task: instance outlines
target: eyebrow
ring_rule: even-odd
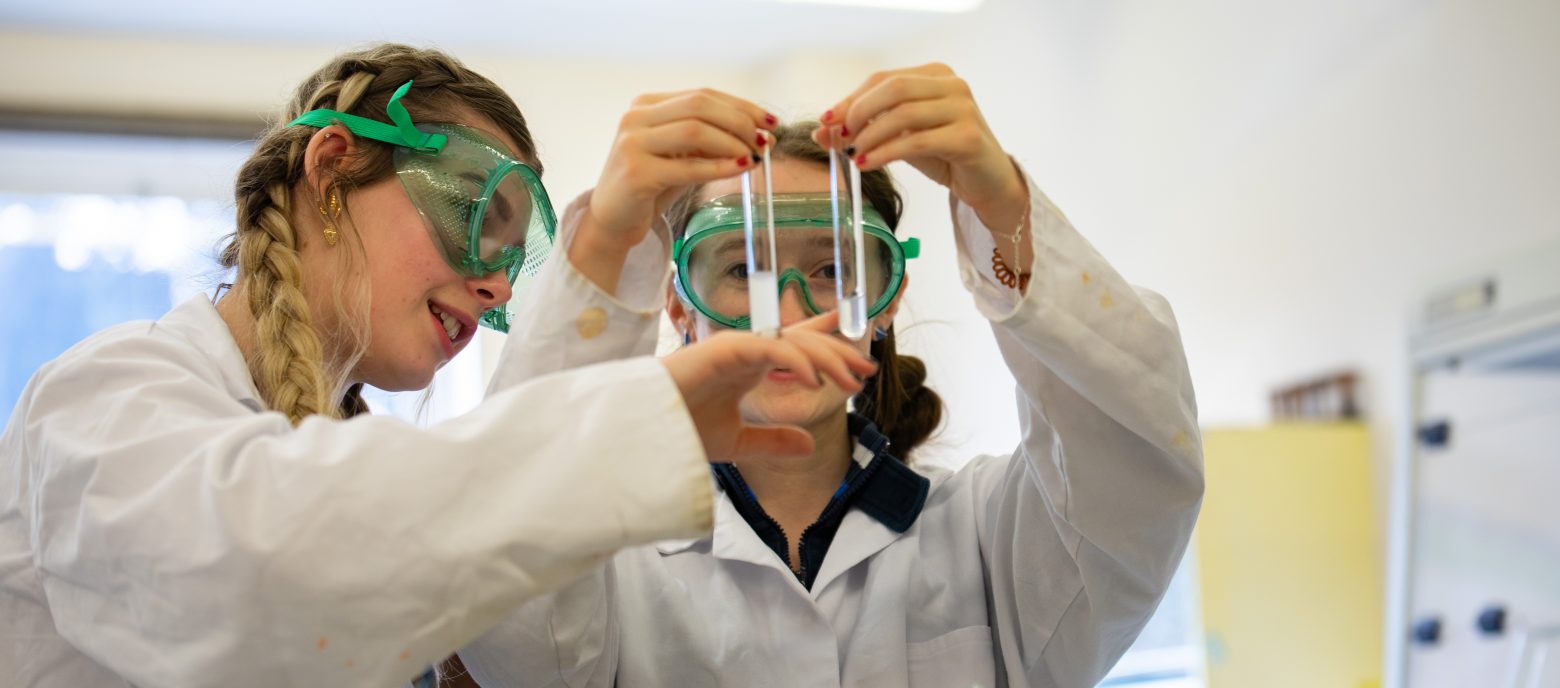
[[[832,249],[834,245],[834,239],[832,234],[822,233],[807,238],[801,242],[783,240],[779,242],[781,246],[790,245],[794,246],[799,245],[805,248],[820,248],[827,247]]]
[[[744,237],[733,237],[719,240],[715,248],[715,254],[724,254],[734,252],[746,253],[746,241]]]
[[[714,254],[718,255],[736,252],[746,253],[746,238],[738,236],[724,239],[720,239],[713,250]],[[834,243],[832,235],[818,235],[807,239],[802,245],[809,248],[828,248],[832,250]],[[780,242],[784,244],[789,242]]]
[[[496,203],[499,209],[499,217],[506,225],[513,216],[513,210],[509,202],[495,189],[493,196],[489,201],[490,205]]]

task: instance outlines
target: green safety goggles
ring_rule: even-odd
[[[359,136],[395,145],[393,163],[399,178],[445,260],[457,273],[473,278],[503,271],[517,296],[481,315],[482,324],[507,333],[520,287],[515,283],[520,276],[535,277],[551,251],[557,219],[540,177],[532,167],[512,156],[502,144],[477,129],[457,124],[414,124],[401,99],[413,87],[410,81],[395,90],[385,109],[392,124],[327,109],[310,110],[288,124],[323,127],[338,123]]]
[[[717,198],[700,207],[689,220],[683,237],[674,241],[675,285],[680,295],[698,311],[725,328],[750,329],[747,263],[742,199],[739,193]],[[814,315],[836,309],[838,271],[851,268],[837,260],[834,238],[834,211],[829,193],[774,194],[775,249],[778,293],[782,296],[792,284],[798,289],[802,304]],[[919,239],[898,240],[875,208],[863,207],[864,245],[858,248],[866,258],[865,275],[858,276],[865,289],[868,319],[879,315],[890,305],[903,283],[906,260],[919,256]],[[840,217],[849,217],[850,208],[843,208]]]

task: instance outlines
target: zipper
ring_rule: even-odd
[[[808,566],[804,548],[808,538],[818,524],[834,517],[863,486],[870,477],[877,471],[881,461],[886,460],[883,455],[890,443],[887,436],[879,434],[870,445],[862,443],[873,455],[873,459],[851,480],[846,483],[838,490],[824,510],[813,523],[802,531],[797,544],[798,556],[801,561],[794,566],[789,554],[789,536],[781,525],[762,508],[751,488],[739,471],[732,470],[728,473],[742,489],[744,499],[760,513],[768,524],[781,534],[785,544],[780,554],[786,566],[806,588],[810,589],[807,580]],[[859,438],[853,438],[853,442],[859,443]]]
[[[854,495],[859,492],[877,470],[884,459],[882,452],[889,443],[886,436],[879,436],[872,446],[867,447],[873,454],[873,459],[852,479],[843,485],[816,520],[802,532],[798,544],[798,550],[801,560],[802,576],[800,580],[810,589],[805,577],[806,567],[805,545],[809,536],[818,524],[834,518],[845,506]]]
[[[866,482],[877,469],[881,456],[874,451],[874,458],[854,479],[845,485],[843,490],[838,491],[826,508],[813,523],[802,532],[798,545],[799,556],[804,550],[804,546],[809,536],[818,524],[831,519],[842,510],[852,496],[861,489]],[[802,568],[805,574],[806,564],[806,558],[803,554]],[[803,577],[804,587],[806,581]]]
[[[796,574],[797,572],[789,556],[789,536],[781,525],[770,516],[758,502],[753,492],[739,471],[732,471],[728,474],[733,477],[743,491],[743,497],[763,515],[767,523],[780,533],[786,545],[780,553],[787,568]],[[803,572],[805,572],[805,561],[802,565]],[[805,580],[798,573],[799,580]],[[800,540],[797,546],[800,552]]]

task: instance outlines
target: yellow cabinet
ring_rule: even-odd
[[[1252,429],[1207,430],[1204,434],[1207,490],[1196,539],[1204,628],[1208,642],[1208,688],[1361,688],[1379,685],[1382,658],[1383,580],[1380,561],[1381,541],[1376,513],[1369,433],[1363,423],[1292,423]]]

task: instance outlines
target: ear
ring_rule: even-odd
[[[359,144],[356,136],[347,128],[338,124],[333,124],[317,131],[310,138],[304,153],[304,175],[307,182],[320,198],[324,198],[325,192],[333,183],[338,169],[353,154],[357,152]]]
[[[888,306],[873,319],[873,326],[885,330],[891,327],[898,310],[910,286],[910,277],[907,271],[902,277],[899,290]]]
[[[675,274],[669,281],[668,279],[665,310],[675,329],[685,338],[697,338],[697,334],[693,328],[693,321],[688,307],[677,292]]]

